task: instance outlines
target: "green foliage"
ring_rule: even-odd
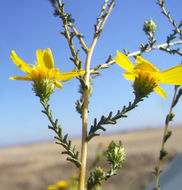
[[[160,151],[160,155],[159,159],[162,160],[165,156],[169,155],[168,154],[167,150],[164,149]]]
[[[107,117],[103,116],[101,118],[99,122],[98,123],[96,118],[94,119],[94,123],[91,127],[87,137],[87,141],[89,141],[95,136],[99,136],[100,134],[96,132],[99,130],[106,131],[106,129],[102,126],[105,125],[112,124],[112,125],[116,124],[118,119],[127,117],[126,113],[133,109],[137,107],[138,102],[142,101],[143,96],[141,99],[141,97],[137,97],[132,104],[130,101],[128,106],[123,106],[122,110],[120,111],[119,109],[118,112],[117,111],[116,115],[112,116],[113,114],[111,111]]]
[[[109,10],[111,7],[113,2],[114,4],[115,0],[111,0],[111,2],[112,3],[108,4],[108,0],[106,0],[104,4],[102,6],[101,11],[99,17],[97,17],[97,24],[95,26],[95,36],[98,37],[99,37],[102,31],[102,26],[104,23],[105,18],[108,16]]]
[[[124,147],[121,141],[119,141],[119,145],[116,145],[114,141],[113,140],[110,144],[106,153],[107,153],[107,158],[109,163],[111,167],[109,174],[110,175],[116,175],[117,170],[121,168],[122,165],[125,160],[125,156],[126,156],[124,151]]]
[[[172,112],[172,110],[175,106],[179,100],[179,99],[181,96],[181,90],[182,89],[178,90],[179,86],[175,86],[174,90],[174,94],[173,98],[169,112],[166,117],[164,133],[162,144],[162,147],[160,151],[159,159],[159,163],[155,170],[154,174],[156,175],[156,182],[155,187],[154,189],[158,190],[160,189],[159,182],[159,178],[161,171],[162,170],[160,170],[163,158],[167,156],[168,154],[167,150],[165,149],[165,145],[167,141],[171,136],[172,135],[172,131],[168,130],[169,123],[170,123],[175,116]]]
[[[81,165],[81,163],[78,158],[79,152],[77,151],[75,145],[72,149],[71,142],[71,141],[67,139],[68,135],[67,133],[64,137],[62,134],[62,129],[60,125],[58,125],[58,119],[57,119],[54,121],[52,114],[52,110],[49,110],[49,106],[48,101],[49,100],[44,99],[40,100],[40,102],[43,106],[44,108],[45,109],[41,111],[48,117],[48,118],[51,124],[52,125],[47,127],[53,131],[58,135],[54,137],[56,138],[54,139],[59,140],[55,143],[62,145],[60,146],[64,147],[65,151],[62,152],[62,154],[66,154],[70,157],[67,158],[67,160],[73,163],[78,167],[82,166]]]
[[[89,175],[87,186],[87,190],[90,190],[98,186],[101,186],[101,182],[105,177],[105,173],[102,168],[99,167],[98,166],[94,172],[90,172],[90,177]]]
[[[126,157],[123,145],[121,141],[119,141],[119,145],[115,144],[115,143],[113,140],[108,147],[107,152],[106,150],[105,155],[107,158],[108,162],[110,166],[110,170],[106,172],[100,167],[97,167],[95,171],[94,172],[90,172],[90,175],[88,179],[87,186],[87,190],[90,190],[98,186],[102,186],[101,185],[102,180],[106,180],[114,175],[117,175],[117,171],[121,168],[123,163],[124,163]]]
[[[178,91],[177,95],[174,102],[172,106],[174,108],[178,102],[182,94],[182,89],[181,87]],[[180,87],[178,86],[174,87],[176,88]]]
[[[172,133],[172,131],[167,131],[167,133],[164,138],[164,142],[165,142],[171,137]]]

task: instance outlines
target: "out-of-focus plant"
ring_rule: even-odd
[[[85,190],[98,189],[101,185],[102,181],[107,179],[117,174],[117,171],[121,168],[126,156],[123,145],[120,140],[119,144],[112,141],[105,152],[101,154],[101,158],[105,156],[110,167],[108,171],[99,167],[91,171],[89,176],[86,176],[87,150],[87,146],[90,140],[95,137],[100,135],[98,130],[106,131],[105,125],[112,125],[116,124],[118,119],[126,117],[128,112],[136,108],[139,102],[143,101],[151,93],[155,91],[165,99],[167,94],[159,87],[159,83],[163,83],[175,85],[175,92],[170,111],[166,119],[166,125],[158,167],[156,169],[156,185],[155,190],[159,189],[158,182],[162,160],[166,153],[164,146],[171,133],[168,129],[168,125],[174,116],[172,113],[172,109],[177,103],[182,93],[178,86],[182,84],[182,65],[176,66],[161,72],[156,67],[146,60],[141,57],[145,52],[149,52],[153,50],[161,50],[173,55],[175,54],[182,56],[181,50],[179,47],[182,42],[182,21],[178,24],[174,21],[164,7],[165,3],[163,0],[158,0],[157,2],[166,18],[173,27],[172,32],[166,37],[166,41],[162,44],[157,44],[157,39],[154,37],[157,30],[157,24],[151,19],[144,22],[143,29],[147,37],[147,43],[140,43],[139,51],[133,52],[123,50],[124,53],[118,52],[117,56],[113,59],[111,55],[104,63],[91,68],[91,61],[95,46],[102,32],[104,26],[115,5],[115,0],[105,0],[102,6],[95,25],[93,37],[90,47],[85,43],[83,34],[79,33],[74,24],[75,21],[71,14],[65,11],[65,3],[60,0],[49,0],[54,8],[54,15],[59,17],[62,21],[62,30],[60,33],[67,40],[71,55],[70,59],[73,63],[75,67],[72,72],[62,73],[57,69],[54,68],[54,60],[50,49],[40,50],[36,50],[37,62],[31,66],[27,64],[16,55],[15,51],[11,51],[11,57],[13,61],[20,69],[26,73],[26,76],[10,77],[13,80],[24,80],[33,82],[33,90],[39,98],[43,108],[42,112],[47,116],[50,122],[49,129],[53,130],[56,134],[55,138],[57,144],[61,145],[65,150],[61,153],[68,155],[67,160],[73,163],[79,170],[79,178],[69,181],[59,181],[54,185],[50,185],[47,189],[74,189]],[[123,107],[114,114],[112,110],[107,116],[103,115],[99,120],[96,118],[88,131],[88,112],[89,99],[92,93],[93,89],[92,79],[99,74],[100,70],[108,68],[115,63],[115,62],[126,71],[123,74],[126,79],[133,81],[134,96],[134,100]],[[72,141],[68,139],[68,134],[62,135],[62,126],[58,124],[58,119],[54,119],[49,103],[50,98],[56,87],[62,88],[61,82],[66,81],[76,76],[80,83],[80,91],[81,97],[76,103],[76,110],[80,115],[82,123],[81,157],[75,146],[72,145]],[[82,60],[78,57],[81,50],[85,53],[86,59]],[[131,62],[128,57],[132,57],[136,58],[137,66]],[[79,40],[80,48],[76,49],[74,45],[75,40]],[[179,48],[172,49],[176,44]]]

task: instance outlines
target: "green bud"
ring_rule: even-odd
[[[34,81],[33,85],[33,89],[31,89],[35,92],[36,96],[40,97],[40,99],[45,100],[45,99],[49,100],[51,94],[54,92],[55,88],[55,84],[53,80],[49,80],[48,78],[43,78],[45,79],[41,79],[37,82],[38,81]]]
[[[95,172],[97,177],[99,178],[103,178],[104,174],[104,172],[102,168],[101,167],[97,167]]]
[[[157,27],[157,26],[153,20],[151,18],[148,22],[147,19],[144,23],[143,28],[144,32],[148,35],[154,35],[156,31]]]
[[[124,147],[121,141],[120,140],[119,145],[116,145],[114,141],[112,141],[109,146],[107,152],[107,158],[109,162],[113,167],[114,169],[118,169],[121,168],[122,163],[125,161],[126,154],[125,153]]]
[[[165,1],[163,0],[158,0],[158,4],[163,7],[165,5]]]

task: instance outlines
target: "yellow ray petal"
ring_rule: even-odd
[[[51,50],[48,48],[44,50],[43,53],[43,61],[44,65],[47,69],[51,69],[54,68],[54,61]]]
[[[135,75],[131,72],[124,72],[123,74],[126,79],[132,81],[136,80],[135,79]]]
[[[43,54],[41,49],[38,49],[36,52],[37,62],[38,60],[38,65],[42,68],[44,68],[43,58]]]
[[[117,57],[114,58],[116,63],[121,67],[128,71],[132,71],[132,70],[135,66],[128,58],[127,56],[126,56],[122,53],[118,51],[117,52]]]
[[[82,75],[86,72],[84,71],[79,71],[77,72],[72,72],[62,73],[58,73],[56,79],[63,82],[73,78],[79,75]]]
[[[62,84],[57,81],[56,80],[55,85],[56,87],[61,89],[63,87]]]
[[[10,57],[11,55],[11,58],[13,61],[17,66],[18,67],[23,71],[26,73],[30,73],[32,69],[29,65],[28,65],[21,59],[16,55],[15,51],[12,51]]]
[[[157,67],[153,66],[151,63],[139,56],[137,56],[136,61],[136,63],[138,63],[135,68],[137,69],[144,70],[150,72],[159,72],[159,68],[158,70]]]
[[[173,67],[162,72],[160,72],[160,82],[163,83],[175,85],[182,85],[182,65],[178,65],[178,66]]]
[[[165,93],[161,87],[158,86],[154,88],[155,91],[165,99],[167,98]]]
[[[29,77],[25,76],[26,77],[17,76],[13,76],[15,77],[11,77],[8,79],[15,80],[22,80],[29,81],[33,81],[33,79]]]

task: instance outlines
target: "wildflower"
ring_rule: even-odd
[[[61,181],[63,180],[59,181],[55,184],[54,185],[50,185],[48,186],[48,190],[63,190],[69,186],[71,182],[69,181]]]
[[[62,84],[59,81],[63,82],[68,80],[79,75],[85,74],[83,73],[85,72],[81,70],[79,71],[75,68],[72,72],[62,73],[59,72],[59,68],[54,69],[54,61],[51,50],[49,48],[44,50],[43,51],[39,49],[36,51],[37,61],[34,65],[29,65],[27,64],[16,55],[15,51],[11,51],[11,58],[16,65],[23,71],[26,73],[26,76],[18,76],[10,77],[11,80],[19,80],[32,81],[34,82],[33,87],[34,90],[37,96],[41,96],[43,94],[47,96],[48,93],[48,96],[53,92],[55,87],[60,88],[62,88]]]
[[[127,56],[126,56],[122,53],[118,51],[117,52],[117,57],[115,57],[115,60],[118,65],[126,70],[123,74],[127,80],[135,81],[133,86],[143,85],[148,88],[149,86],[153,90],[155,91],[165,99],[166,99],[166,95],[162,88],[158,86],[160,83],[164,83],[174,85],[182,85],[182,65],[179,65],[166,70],[159,73],[159,69],[158,69],[146,60],[139,56],[136,57],[136,63],[138,63],[136,66],[129,60]],[[138,82],[137,84],[135,83]]]

